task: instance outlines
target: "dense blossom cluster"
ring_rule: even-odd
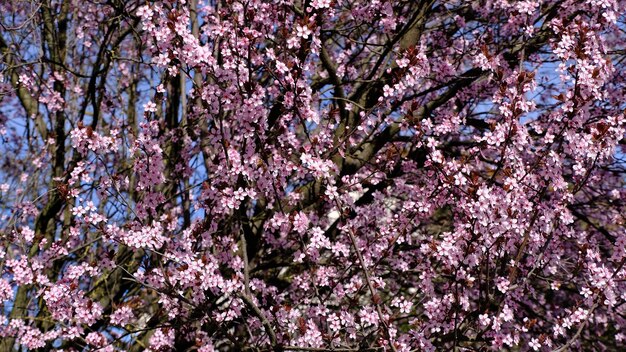
[[[83,351],[350,351],[519,350],[523,351],[622,350],[626,347],[626,69],[626,0],[452,0],[448,1],[330,0],[294,1],[230,0],[180,0],[83,2],[76,0],[0,1],[0,247],[0,349]]]

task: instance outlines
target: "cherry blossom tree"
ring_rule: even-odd
[[[626,349],[626,15],[626,0],[7,0],[0,2],[0,351],[9,351],[475,351],[492,350],[545,351]]]

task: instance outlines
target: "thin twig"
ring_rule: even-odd
[[[388,325],[384,319],[382,311],[378,302],[375,296],[375,290],[372,286],[370,276],[361,253],[358,248],[355,238],[351,230],[347,231],[356,253],[366,279],[369,291],[372,296],[373,303],[374,303],[380,320],[385,330],[387,337],[389,340],[390,347],[393,352],[396,352],[396,349],[391,338]]]

